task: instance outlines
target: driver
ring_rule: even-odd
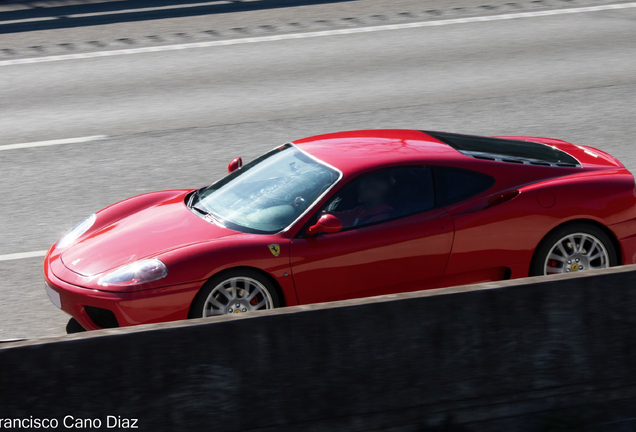
[[[387,172],[378,173],[366,176],[360,179],[357,185],[357,201],[360,205],[349,210],[338,212],[329,212],[339,219],[344,227],[349,227],[381,221],[390,218],[394,211],[393,207],[389,205],[388,201],[395,183],[395,179]]]

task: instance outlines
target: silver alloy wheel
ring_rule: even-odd
[[[273,302],[270,294],[263,284],[256,280],[248,277],[234,277],[226,280],[217,285],[209,294],[204,304],[202,316],[204,317],[222,315],[234,313],[243,313],[258,310],[273,309]]]
[[[610,266],[610,259],[608,251],[602,242],[593,235],[585,233],[574,233],[568,235],[557,241],[548,254],[544,266],[544,274],[547,275],[569,273],[594,269],[606,268]]]

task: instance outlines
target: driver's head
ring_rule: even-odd
[[[366,176],[360,180],[357,188],[358,202],[369,207],[375,207],[386,203],[395,181],[388,173],[379,173],[367,176]]]

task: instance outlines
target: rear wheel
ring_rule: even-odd
[[[202,288],[193,302],[190,312],[190,318],[195,318],[252,312],[252,311],[272,309],[280,306],[280,302],[275,288],[271,282],[259,272],[249,269],[239,269],[223,272],[209,280]]]
[[[594,225],[582,222],[576,222],[559,228],[547,236],[538,249],[532,262],[530,276],[574,273],[582,271],[605,268],[618,265],[618,260],[616,250],[609,236],[601,229]]]

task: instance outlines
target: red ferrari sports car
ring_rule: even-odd
[[[487,137],[409,130],[369,130],[322,135],[282,145],[243,166],[239,157],[229,164],[229,175],[202,189],[173,190],[150,193],[124,200],[90,216],[57,241],[44,260],[45,287],[53,303],[74,317],[87,330],[246,312],[280,307],[531,276],[583,271],[636,262],[636,190],[633,176],[618,160],[599,150],[554,139],[527,137]]]

